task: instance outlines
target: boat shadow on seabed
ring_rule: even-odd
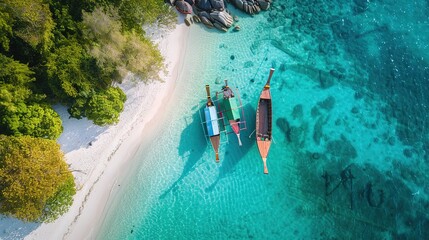
[[[186,127],[182,132],[178,149],[180,155],[183,159],[187,159],[180,176],[165,192],[161,194],[159,198],[161,199],[165,198],[168,193],[177,189],[177,185],[190,173],[195,169],[197,163],[202,157],[207,148],[207,142],[204,138],[204,134],[201,130],[200,121],[199,111],[201,110],[196,107],[192,109],[193,113],[191,118],[193,122],[189,122],[189,117],[185,118],[186,123]]]
[[[238,147],[238,140],[235,138],[231,138],[231,141],[226,148],[226,151],[224,159],[221,163],[222,164],[219,168],[219,174],[215,181],[209,186],[204,190],[207,192],[211,192],[215,187],[220,180],[225,177],[230,173],[234,171],[235,167],[238,163],[248,152],[255,144],[255,139],[248,137],[251,131],[245,131],[242,135],[242,146]],[[244,109],[245,119],[255,119],[256,115],[255,109],[249,104],[245,104]],[[246,124],[248,124],[248,129],[252,130],[255,129],[255,124],[252,120]]]

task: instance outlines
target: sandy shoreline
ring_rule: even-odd
[[[189,34],[189,29],[180,17],[179,23],[174,30],[166,33],[159,33],[159,31],[147,32],[158,45],[167,65],[168,74],[162,77],[165,82],[146,85],[126,80],[120,86],[127,95],[127,101],[119,122],[116,126],[98,127],[85,120],[68,119],[67,111],[62,107],[56,107],[63,119],[64,132],[58,140],[66,154],[66,158],[74,174],[78,190],[73,203],[68,212],[52,223],[38,225],[25,223],[7,229],[6,233],[0,234],[0,239],[10,239],[20,235],[26,239],[94,239],[105,214],[104,210],[111,194],[115,192],[118,182],[130,169],[131,161],[145,138],[155,133],[156,120],[162,112],[165,103],[169,102],[182,68],[181,61],[184,57],[186,40]],[[0,223],[7,223],[8,219],[2,219]],[[21,234],[12,232],[21,230]]]

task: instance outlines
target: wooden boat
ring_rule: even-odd
[[[272,140],[272,102],[270,90],[270,80],[275,70],[271,67],[269,76],[267,81],[261,93],[259,98],[258,105],[256,113],[256,140],[259,151],[263,162],[264,168],[264,174],[268,174],[268,170],[266,162],[268,154]]]
[[[206,127],[209,138],[216,155],[216,162],[219,162],[219,156],[218,152],[220,143],[220,132],[216,107],[211,98],[209,85],[206,85],[207,98],[207,102],[205,108],[204,107],[204,112],[206,123]]]
[[[223,102],[224,112],[234,133],[235,133],[238,139],[239,145],[240,146],[242,145],[240,137],[240,114],[239,109],[237,105],[237,100],[232,90],[228,85],[228,83],[226,79],[225,81],[225,85],[222,89],[223,95]]]

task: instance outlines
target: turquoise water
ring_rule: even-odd
[[[397,1],[390,3],[383,1],[285,1],[277,0],[270,11],[251,17],[232,10],[239,18],[240,32],[219,33],[195,24],[191,26],[191,36],[187,46],[187,56],[173,98],[174,104],[167,109],[168,119],[162,120],[163,128],[150,145],[142,147],[136,157],[134,166],[112,200],[97,239],[426,239],[429,234],[428,196],[429,142],[427,111],[429,99],[429,26],[427,1]],[[224,79],[240,89],[248,129],[242,132],[243,147],[239,147],[235,136],[229,135],[229,144],[221,145],[219,165],[215,163],[213,151],[205,139],[200,123],[198,103],[205,97],[204,84],[210,84],[213,90],[220,89]],[[254,139],[248,137],[254,128],[256,102],[271,67],[275,68],[271,89],[273,97],[274,141],[268,159],[269,175],[264,175],[262,163]]]

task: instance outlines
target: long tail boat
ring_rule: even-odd
[[[272,140],[272,102],[270,90],[270,80],[275,70],[271,67],[269,76],[267,81],[260,95],[257,109],[256,114],[256,140],[259,151],[263,162],[264,168],[264,174],[268,174],[268,170],[266,162],[268,154]]]
[[[234,93],[230,87],[229,88],[228,83],[226,79],[225,82],[225,86],[222,88],[223,92],[223,101],[224,111],[231,127],[233,131],[236,135],[238,139],[239,145],[239,146],[243,146],[242,145],[240,137],[240,116],[239,109],[237,105],[237,100],[235,97]]]
[[[204,107],[204,112],[206,123],[207,132],[211,143],[216,155],[216,162],[219,162],[219,156],[218,152],[220,143],[220,133],[218,120],[217,111],[216,107],[211,98],[210,93],[210,89],[209,85],[206,85],[207,98],[207,102],[205,108]]]

